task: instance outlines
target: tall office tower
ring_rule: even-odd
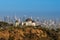
[[[17,20],[17,17],[15,15],[14,19]]]
[[[11,20],[14,25],[15,21],[15,17],[14,15],[11,19]]]
[[[16,20],[20,22],[21,21],[19,17],[18,19],[15,15],[14,17],[14,21],[16,21]]]
[[[3,21],[3,19],[4,18],[0,17],[0,21]]]
[[[10,19],[9,15],[8,17],[7,15],[5,18],[4,16],[4,21],[9,23]]]
[[[15,15],[13,21],[14,19],[13,23],[14,21],[14,24],[17,19],[17,17]]]
[[[4,19],[5,22],[9,21],[8,20],[7,16],[5,16]]]
[[[18,20],[19,24],[21,21],[19,17]]]
[[[13,18],[9,17],[9,24],[13,24]]]
[[[4,22],[6,22],[6,17],[4,15]]]
[[[26,16],[25,14],[22,19],[22,21],[25,21],[27,17]]]

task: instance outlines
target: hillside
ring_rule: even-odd
[[[23,28],[22,28],[18,26],[19,27],[9,26],[7,28],[3,27],[2,26],[2,30],[0,27],[0,40],[60,40],[60,29],[55,30],[53,29],[50,30],[46,28],[41,28],[43,27],[39,26],[36,28],[35,28],[31,26],[23,26]],[[6,25],[5,23],[3,26]],[[39,28],[38,29],[38,27],[39,27]]]

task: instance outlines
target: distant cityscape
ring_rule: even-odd
[[[0,21],[6,22],[10,24],[11,24],[11,23],[16,25],[16,26],[20,24],[21,22],[22,26],[25,22],[27,26],[28,25],[33,25],[33,26],[37,25],[41,25],[42,27],[51,28],[55,28],[53,29],[60,28],[60,19],[48,19],[36,17],[37,18],[32,17],[28,17],[24,16],[25,17],[19,17],[19,18],[15,16],[10,18],[11,17],[7,16],[3,18],[0,17]]]

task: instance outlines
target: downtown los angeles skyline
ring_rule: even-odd
[[[60,1],[58,0],[0,0],[0,16],[15,16],[15,15],[20,17],[21,16],[27,15],[28,16],[32,16],[35,17],[33,16],[38,17],[44,16],[42,17],[49,17],[47,18],[51,17],[52,18],[53,17],[60,18]]]

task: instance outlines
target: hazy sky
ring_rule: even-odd
[[[13,15],[20,16],[26,15],[29,16],[39,16],[52,17],[60,17],[60,0],[0,0],[0,16],[15,16]]]

